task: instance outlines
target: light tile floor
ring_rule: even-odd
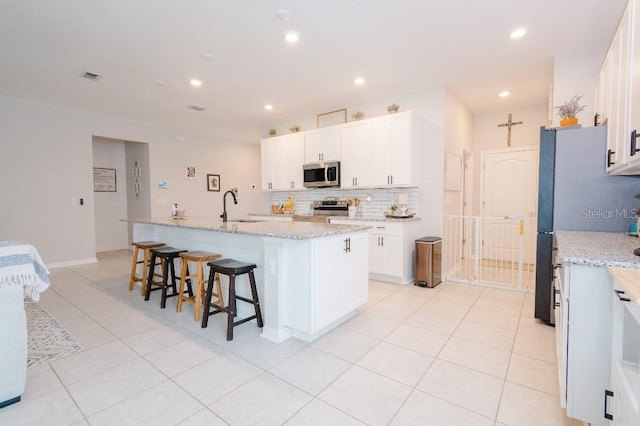
[[[145,303],[138,290],[128,292],[131,251],[125,250],[98,254],[99,263],[51,271],[52,287],[42,294],[40,303],[69,330],[85,349],[81,352],[29,370],[23,402],[0,410],[0,424],[5,425],[348,425],[577,425],[582,423],[566,418],[559,404],[553,329],[533,319],[534,295],[446,282],[433,289],[370,282],[368,301],[354,318],[310,344],[292,339],[278,345],[261,338],[253,322],[236,328],[233,342],[226,342],[224,317],[213,316],[206,330],[193,320],[192,305],[186,303],[182,313],[175,313],[175,297],[161,311],[157,292]]]

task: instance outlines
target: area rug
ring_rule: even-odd
[[[25,301],[25,309],[27,320],[28,342],[28,358],[27,367],[30,368],[73,354],[82,350],[82,348],[65,328],[36,302]]]

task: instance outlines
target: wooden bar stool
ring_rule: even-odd
[[[208,262],[210,270],[205,305],[206,310],[203,317],[201,327],[206,329],[209,316],[221,312],[227,312],[227,341],[233,340],[233,328],[238,325],[242,324],[255,318],[259,328],[263,328],[263,322],[259,303],[254,274],[253,270],[257,267],[255,264],[247,263],[227,258]],[[216,274],[221,274],[229,276],[228,304],[227,308],[211,302],[213,283]],[[252,299],[237,295],[235,291],[235,277],[244,274],[248,274],[252,296]],[[236,321],[233,320],[237,314],[237,308],[236,304],[237,299],[254,305],[255,315]],[[215,308],[212,312],[210,308]]]
[[[166,246],[158,248],[151,249],[151,257],[145,296],[145,301],[149,300],[151,291],[162,290],[161,305],[162,310],[166,307],[166,298],[178,295],[177,284],[181,278],[176,276],[174,260],[178,258],[181,253],[188,251],[184,249],[178,249],[171,247]],[[162,282],[158,283],[153,281],[155,265],[158,258],[162,259]],[[193,295],[190,278],[187,282],[189,296]],[[167,290],[170,286],[172,289],[172,293],[168,295]]]
[[[165,243],[150,241],[145,241],[141,242],[133,242],[134,249],[133,260],[130,281],[129,290],[132,291],[136,282],[141,282],[141,294],[145,296],[146,288],[146,284],[149,265],[151,255],[150,250],[156,248],[165,246]],[[142,264],[142,272],[141,276],[137,276],[137,265]],[[143,249],[143,259],[139,261],[139,250]],[[157,278],[161,276],[156,273]]]
[[[195,304],[194,309],[194,318],[196,322],[200,319],[200,311],[203,303],[206,297],[206,290],[205,285],[207,282],[204,277],[204,263],[222,258],[220,254],[201,251],[190,251],[179,254],[182,260],[182,269],[180,285],[178,295],[177,312],[181,312],[183,302],[191,302]],[[215,273],[215,280],[217,294],[212,292],[216,297],[218,305],[225,307],[219,274]],[[184,290],[185,282],[191,278],[193,284],[193,278],[195,278],[194,296],[184,296]],[[195,262],[195,273],[189,275],[188,262]]]

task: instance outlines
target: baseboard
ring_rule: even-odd
[[[47,264],[46,266],[48,269],[52,269],[82,265],[86,264],[97,263],[98,261],[96,257],[85,259],[80,259],[64,262],[55,263],[51,264]]]

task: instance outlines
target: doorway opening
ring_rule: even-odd
[[[445,216],[445,237],[448,242],[444,256],[445,278],[456,281],[528,292],[532,292],[535,280],[535,234],[537,219],[537,191],[538,147],[512,148],[513,149],[482,152],[481,162],[480,201],[480,215],[472,215],[463,207],[463,215],[456,216],[452,215]]]
[[[124,249],[129,249],[132,241],[132,226],[121,219],[136,217],[151,217],[149,159],[149,149],[147,143],[133,142],[98,136],[93,136],[92,140],[93,154],[93,168],[108,172],[109,183],[101,186],[96,181],[96,175],[94,171],[94,209],[96,245],[96,252],[103,252]]]

